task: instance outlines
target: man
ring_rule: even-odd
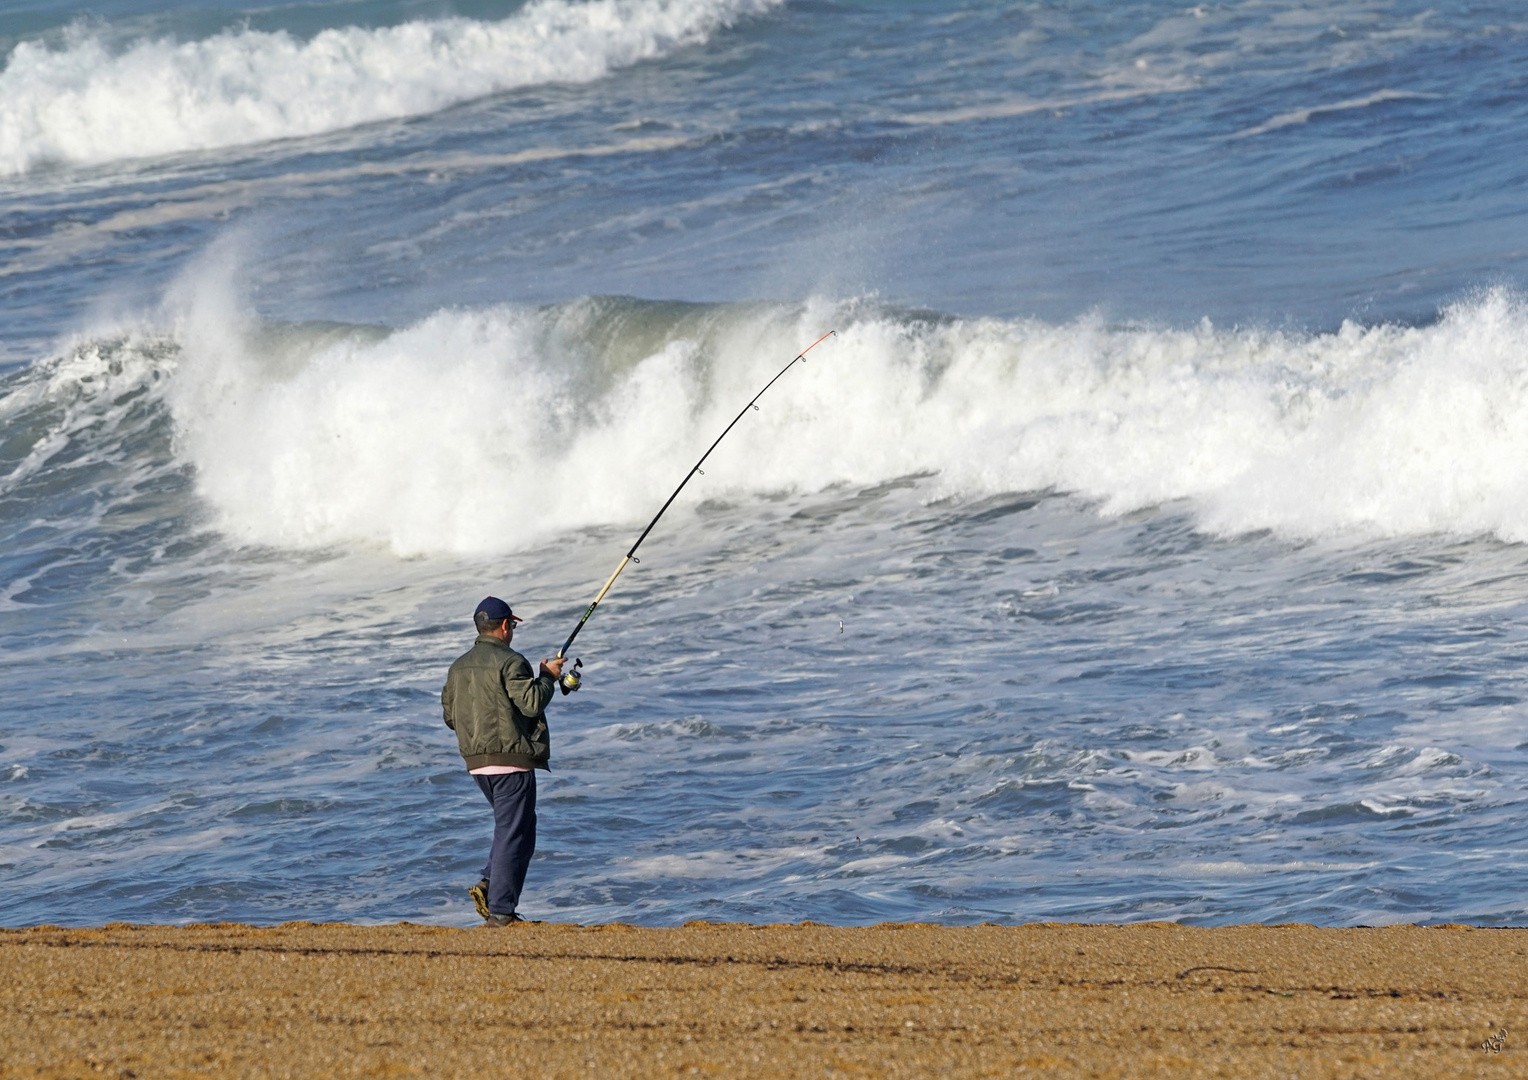
[[[468,769],[494,810],[494,830],[489,862],[469,893],[488,926],[503,926],[522,920],[516,912],[528,865],[535,848],[535,769],[549,768],[549,734],[543,711],[555,692],[565,659],[541,660],[538,677],[533,678],[528,660],[510,647],[517,618],[506,602],[490,595],[478,605],[473,617],[478,633],[473,647],[451,665],[441,697],[445,724],[457,733],[459,748]]]

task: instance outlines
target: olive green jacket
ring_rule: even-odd
[[[547,676],[534,677],[529,660],[495,637],[479,634],[472,648],[451,665],[441,697],[445,725],[457,732],[459,748],[469,770],[492,765],[547,769],[549,765],[549,734],[543,711],[554,695],[555,681]]]

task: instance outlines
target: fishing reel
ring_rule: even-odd
[[[559,688],[564,696],[577,690],[581,685],[581,677],[579,670],[582,665],[581,659],[575,658],[573,668],[564,670],[558,681]]]

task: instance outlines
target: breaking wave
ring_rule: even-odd
[[[58,50],[34,41],[16,45],[0,77],[0,174],[18,174],[44,163],[90,164],[323,133],[370,122],[422,114],[486,95],[531,84],[593,81],[610,72],[703,40],[736,19],[776,7],[780,0],[535,0],[504,20],[439,19],[376,29],[348,27],[326,29],[305,42],[287,33],[237,29],[198,41],[140,40],[116,52],[100,34],[76,26]]]
[[[1267,528],[1290,537],[1443,533],[1528,541],[1528,307],[1513,294],[1495,291],[1449,309],[1430,327],[1344,325],[1334,333],[1302,335],[1250,330],[1117,328],[1089,318],[1068,324],[913,315],[864,301],[699,306],[592,297],[550,307],[441,311],[405,329],[263,326],[208,284],[154,329],[91,337],[9,379],[0,409],[7,447],[0,496],[51,468],[79,471],[94,439],[122,472],[181,469],[222,532],[244,541],[298,548],[357,543],[381,545],[401,554],[509,549],[571,528],[644,519],[746,399],[795,351],[832,326],[840,332],[776,387],[716,452],[693,498],[818,490],[833,483],[864,485],[921,472],[930,498],[1052,489],[1080,494],[1108,515],[1188,499],[1204,529],[1230,534]],[[151,422],[174,431],[154,445],[159,464],[133,466],[117,426]]]

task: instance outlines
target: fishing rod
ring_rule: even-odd
[[[836,335],[836,331],[830,330],[799,353],[762,388],[727,426],[686,475],[628,551],[585,611],[557,654],[557,658],[565,657],[579,633],[613,585],[617,578],[629,563],[640,563],[635,553],[695,473],[703,473],[701,467],[717,446],[750,409],[757,411],[757,402],[767,390],[798,362],[805,363],[805,355],[828,337]],[[581,659],[575,659],[573,669],[563,674],[558,681],[564,695],[578,689],[581,684]]]

